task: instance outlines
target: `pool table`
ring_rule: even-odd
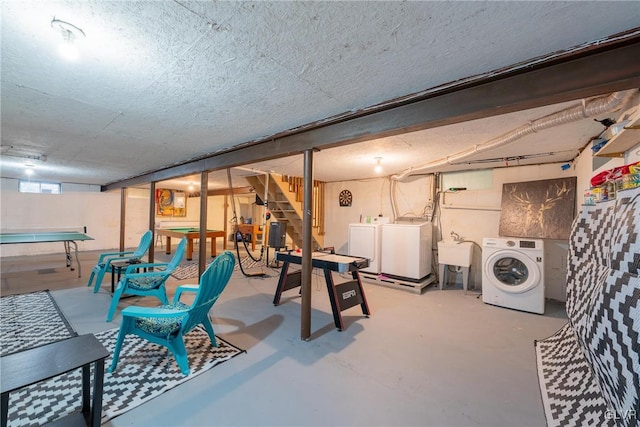
[[[192,260],[193,254],[193,243],[194,239],[198,239],[200,236],[200,230],[197,228],[168,228],[164,229],[161,228],[157,230],[157,235],[166,237],[166,254],[171,254],[171,238],[174,237],[180,239],[186,236],[187,240],[187,260]],[[224,245],[224,249],[226,249],[226,245],[225,232],[218,230],[207,230],[206,237],[211,239],[211,256],[214,257],[217,255],[216,250],[216,240],[219,236],[223,239]]]

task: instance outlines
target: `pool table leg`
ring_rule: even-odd
[[[212,258],[216,257],[217,253],[216,252],[216,242],[217,238],[215,237],[211,237],[211,256]]]
[[[193,239],[188,239],[187,250],[187,260],[192,260],[193,252],[193,245],[194,247]]]
[[[168,236],[166,238],[166,254],[171,254],[171,238],[172,237]]]

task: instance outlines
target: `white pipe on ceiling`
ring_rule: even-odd
[[[498,137],[481,144],[477,144],[473,146],[449,156],[429,162],[420,166],[409,168],[399,174],[390,176],[391,180],[400,181],[412,175],[434,172],[445,166],[453,165],[478,153],[508,145],[520,139],[529,134],[561,125],[592,117],[601,114],[615,111],[630,102],[633,97],[638,91],[634,89],[628,91],[616,92],[606,96],[583,101],[579,104],[535,120]]]

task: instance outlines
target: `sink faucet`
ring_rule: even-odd
[[[458,234],[453,231],[451,231],[450,236],[454,238],[453,239],[455,242],[460,243],[462,240],[459,234]]]

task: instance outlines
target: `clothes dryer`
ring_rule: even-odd
[[[534,313],[543,314],[545,307],[544,258],[544,241],[537,239],[509,238],[483,238],[482,268],[482,288],[483,302],[494,305]]]
[[[367,272],[376,274],[380,274],[381,256],[381,224],[375,223],[356,223],[349,224],[348,235],[348,255],[362,257],[369,259],[369,266],[360,270],[362,272]]]

